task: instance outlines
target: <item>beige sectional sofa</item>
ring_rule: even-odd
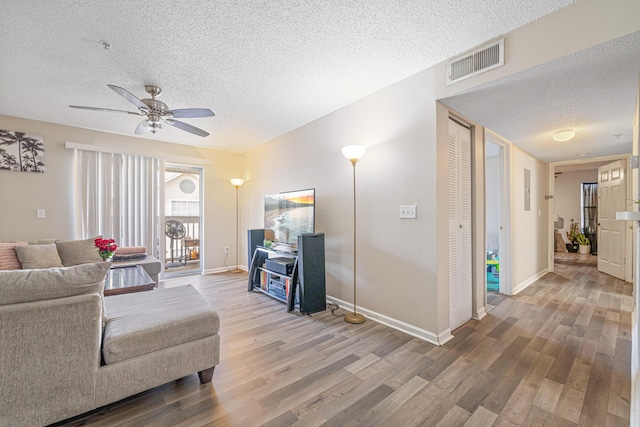
[[[45,425],[78,415],[173,380],[198,372],[202,383],[210,382],[214,368],[219,362],[219,318],[217,313],[200,293],[191,286],[158,289],[138,293],[103,297],[104,278],[111,265],[107,261],[62,267],[0,271],[0,426],[32,426]]]

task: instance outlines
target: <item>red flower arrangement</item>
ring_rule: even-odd
[[[97,238],[94,242],[100,256],[105,260],[112,257],[113,253],[117,248],[117,246],[114,239],[107,239]]]

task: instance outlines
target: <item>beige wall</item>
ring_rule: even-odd
[[[212,165],[203,167],[205,200],[203,233],[205,237],[203,252],[205,270],[224,266],[224,246],[235,247],[235,229],[227,225],[235,223],[235,188],[229,184],[229,179],[240,172],[241,155],[236,154],[95,131],[30,120],[0,116],[0,129],[25,132],[44,136],[44,151],[45,173],[15,172],[0,170],[0,240],[45,238],[74,239],[74,222],[72,193],[73,151],[65,149],[65,142],[117,147],[138,151],[145,151],[165,158],[191,158],[210,161]],[[46,219],[36,219],[36,211],[39,207],[46,210]]]
[[[514,146],[513,145],[511,160],[512,191],[511,195],[512,233],[511,237],[512,259],[512,292],[516,293],[533,282],[545,272],[547,267],[547,234],[548,201],[545,197],[547,187],[548,165]],[[524,174],[525,169],[530,170],[530,211],[525,211]]]
[[[248,152],[245,157],[246,182],[242,189],[242,204],[248,208],[244,211],[243,221],[247,228],[261,228],[263,224],[263,198],[265,194],[307,188],[316,188],[316,230],[325,232],[327,292],[330,296],[349,302],[353,302],[352,271],[352,221],[352,165],[341,155],[341,146],[361,143],[369,148],[357,166],[358,286],[358,305],[367,309],[420,328],[434,331],[437,313],[436,294],[436,260],[438,249],[435,243],[436,229],[435,182],[438,168],[435,161],[435,100],[431,91],[433,76],[427,71],[402,81]],[[399,219],[399,206],[417,204],[417,220]]]

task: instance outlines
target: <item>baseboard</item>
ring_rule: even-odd
[[[512,288],[512,292],[511,295],[515,295],[522,291],[535,282],[544,276],[548,271],[549,270],[545,268],[540,272],[523,282],[517,285],[516,287]]]
[[[203,270],[201,274],[212,274],[230,272],[235,269],[235,266],[231,267],[221,267]],[[239,264],[238,269],[245,271],[243,272],[248,272],[248,270],[246,266],[240,265]]]
[[[474,317],[473,315],[473,319],[478,320],[480,320],[486,316],[487,314],[484,306],[479,309],[477,314]]]
[[[361,314],[370,319],[400,331],[438,346],[443,344],[453,338],[449,329],[446,330],[439,334],[419,328],[401,321],[359,306],[357,311]],[[327,301],[336,304],[341,308],[347,311],[353,310],[353,305],[347,302],[331,296],[327,295]]]

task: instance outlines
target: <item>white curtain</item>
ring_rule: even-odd
[[[101,235],[107,238],[115,238],[117,246],[146,246],[148,255],[159,256],[159,213],[160,175],[161,163],[159,159],[123,154],[117,154],[74,149],[74,204],[76,231],[76,238],[87,238]]]

